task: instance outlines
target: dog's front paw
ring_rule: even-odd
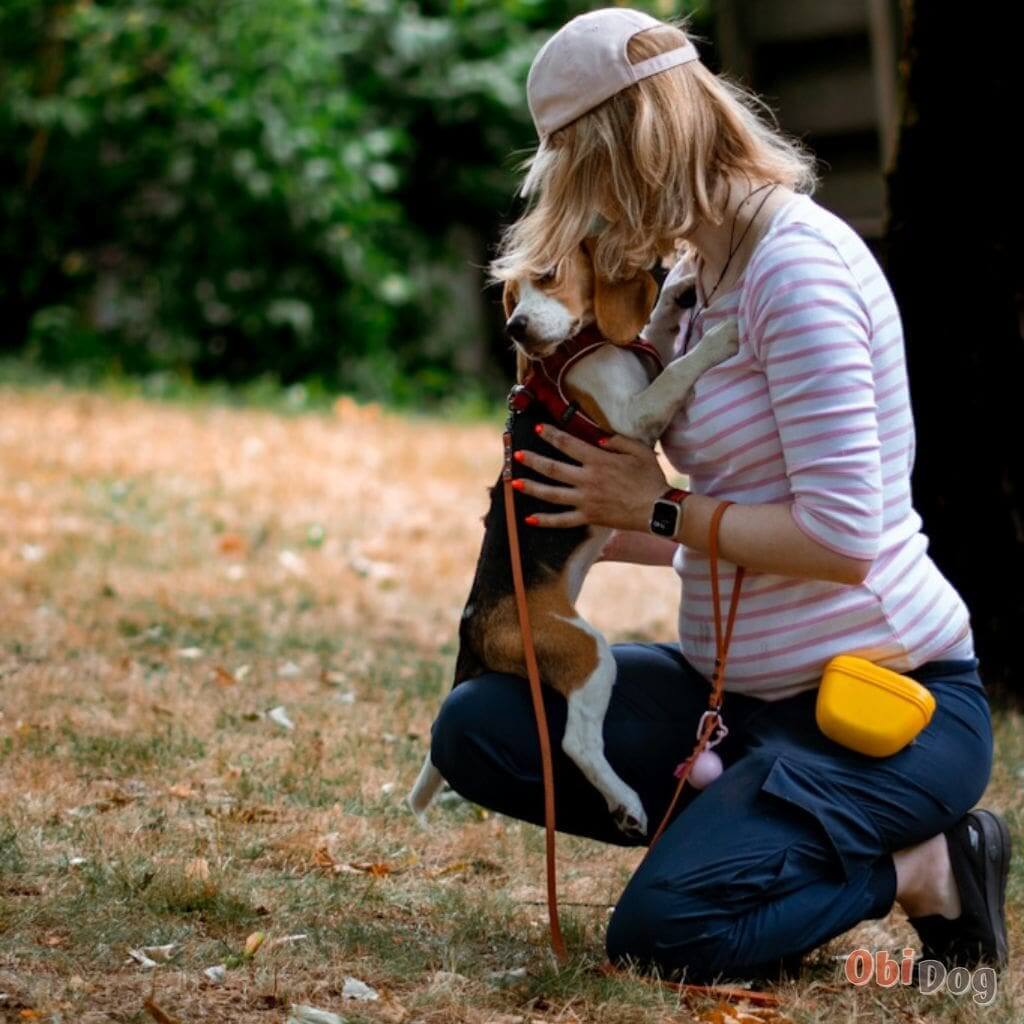
[[[705,334],[697,349],[704,351],[711,365],[717,365],[737,354],[739,350],[739,339],[738,322],[734,319],[729,319],[716,326]]]
[[[623,802],[611,809],[613,819],[617,827],[628,836],[640,838],[646,836],[648,824],[646,814],[637,794],[631,792],[628,798],[624,798]]]
[[[648,342],[658,347],[670,348],[680,329],[680,324],[684,312],[692,306],[696,277],[693,273],[674,279],[668,278],[663,286],[649,320],[640,334]]]

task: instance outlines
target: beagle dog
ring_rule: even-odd
[[[686,400],[698,375],[738,352],[738,335],[734,320],[712,328],[689,354],[670,362],[673,339],[663,340],[655,362],[665,366],[659,374],[644,352],[653,347],[634,341],[652,313],[659,288],[647,271],[617,284],[600,279],[593,270],[593,238],[588,238],[551,273],[539,278],[505,282],[506,333],[516,345],[520,384],[510,397],[513,450],[530,449],[561,461],[571,461],[535,433],[536,424],[551,423],[592,441],[596,435],[617,433],[653,445]],[[585,577],[613,531],[593,525],[570,529],[520,529],[523,574],[538,663],[543,680],[566,697],[568,711],[562,749],[603,796],[614,820],[623,833],[645,836],[648,820],[638,795],[613,770],[605,757],[602,727],[617,672],[607,639],[578,613],[575,604]],[[454,685],[489,671],[527,676],[513,586],[502,483],[499,475],[485,520],[485,535],[469,597],[462,615]],[[407,801],[420,820],[443,781],[428,755]],[[562,509],[517,491],[517,515]],[[538,479],[538,474],[516,462],[515,473]]]

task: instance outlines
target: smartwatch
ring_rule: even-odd
[[[650,525],[650,530],[653,534],[670,538],[674,538],[679,527],[683,503],[691,492],[681,489],[669,489],[653,503]]]

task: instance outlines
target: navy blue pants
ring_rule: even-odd
[[[974,661],[931,662],[910,674],[933,692],[938,706],[930,724],[907,748],[884,760],[860,755],[824,737],[814,721],[816,689],[777,702],[726,693],[723,714],[731,732],[718,748],[726,771],[702,792],[687,786],[673,822],[627,884],[608,926],[607,951],[612,962],[630,961],[694,981],[764,977],[863,920],[887,915],[894,901],[896,878],[891,853],[945,831],[976,803],[988,783],[992,756],[992,729],[987,698]],[[432,759],[444,778],[464,797],[488,808],[535,824],[543,824],[543,794],[539,748],[527,683],[518,677],[490,674],[463,683],[448,695],[432,728]],[[698,720],[706,708],[709,685],[672,644],[614,646],[618,676],[604,726],[605,751],[612,767],[640,796],[654,831],[676,786],[672,770],[692,750]],[[567,717],[565,699],[545,686],[545,700],[555,755],[556,820],[559,831],[624,845],[632,844],[613,824],[604,800],[559,748]]]

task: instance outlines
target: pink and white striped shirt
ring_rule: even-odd
[[[697,345],[704,330],[730,316],[738,319],[740,343],[738,354],[702,375],[686,408],[675,417],[661,441],[671,465],[689,476],[693,492],[743,503],[789,503],[796,525],[812,539],[846,556],[874,561],[867,579],[857,586],[751,572],[743,584],[728,665],[726,689],[776,700],[817,686],[825,663],[838,653],[855,653],[901,672],[938,658],[973,658],[973,645],[967,607],[928,555],[920,517],[912,507],[910,481],[915,442],[899,313],[892,292],[873,255],[853,229],[807,196],[798,196],[776,212],[735,289],[719,296],[695,322],[690,347]],[[684,584],[679,626],[682,651],[697,670],[709,678],[714,658],[714,631],[707,555],[679,546],[673,563]],[[722,617],[731,595],[734,566],[722,562]],[[687,269],[678,264],[670,278]]]

